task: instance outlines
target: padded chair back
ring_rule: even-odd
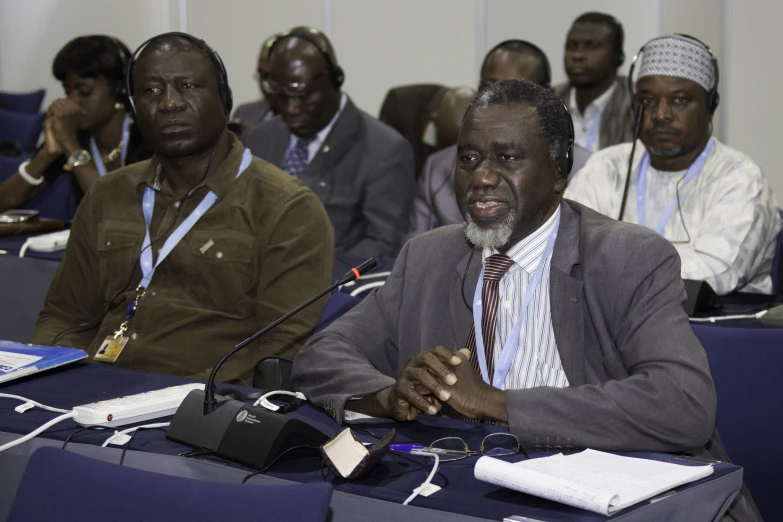
[[[46,189],[25,204],[22,208],[39,210],[40,216],[65,221],[69,221],[73,219],[78,205],[77,197],[73,178],[70,174],[64,173],[55,178],[52,184]]]
[[[692,325],[694,332],[706,351],[717,394],[717,427],[731,461],[744,467],[743,478],[765,520],[775,520],[778,515],[780,503],[779,485],[783,483],[783,448],[778,441],[783,430],[783,388],[777,385],[778,379],[777,370],[783,366],[783,329],[739,328],[708,325]]]
[[[5,110],[22,113],[35,114],[39,113],[45,94],[45,89],[41,89],[36,91],[19,93],[4,92],[0,91],[0,106],[4,106]]]
[[[20,258],[14,255],[0,255],[0,309],[0,331],[4,340],[28,343],[31,339],[38,316],[43,304],[49,287],[60,263],[48,260],[29,258]]]
[[[777,295],[779,294],[783,294],[783,227],[777,237],[775,256],[774,255],[771,275],[773,287],[773,294]],[[783,223],[783,210],[779,210],[779,218]]]
[[[17,172],[19,166],[26,158],[20,157],[9,157],[0,155],[0,183],[1,183]]]
[[[332,491],[331,484],[321,483],[273,486],[244,485],[182,478],[125,467],[96,460],[51,447],[45,447],[37,450],[30,459],[20,484],[8,518],[9,522],[60,520],[131,522],[143,520],[147,522],[169,522],[175,520],[212,522],[218,520],[300,521],[304,522],[325,521],[328,514]]]
[[[45,114],[27,114],[14,112],[6,110],[0,110],[0,141],[14,141],[19,143],[23,152],[31,153],[35,150],[41,132]]]
[[[257,363],[254,369],[251,386],[255,388],[270,390],[282,390],[293,391],[293,387],[291,383],[292,360],[280,357],[269,357],[263,359]]]

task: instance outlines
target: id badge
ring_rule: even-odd
[[[130,338],[124,336],[116,337],[113,335],[108,335],[94,356],[94,360],[104,362],[108,362],[112,363],[116,361]]]

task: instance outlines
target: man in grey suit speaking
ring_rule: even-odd
[[[678,254],[671,244],[650,229],[618,222],[563,198],[574,132],[562,102],[548,89],[522,80],[506,80],[483,89],[468,109],[459,137],[455,185],[457,198],[467,224],[442,227],[407,242],[384,286],[307,343],[294,359],[293,386],[341,422],[345,410],[405,421],[444,410],[474,419],[504,422],[526,447],[556,446],[617,451],[691,452],[720,460],[728,460],[715,430],[716,396],[705,353],[692,331],[682,305],[685,298]],[[751,497],[745,493],[734,502],[732,516],[755,521]]]
[[[341,89],[345,74],[338,64],[334,50],[325,35],[312,28],[298,27],[278,36],[270,47],[270,68],[267,84],[277,101],[280,115],[249,129],[241,136],[244,144],[257,156],[279,166],[307,184],[325,206],[335,231],[335,252],[361,256],[394,256],[400,248],[415,190],[414,160],[411,145],[394,130],[359,110]]]

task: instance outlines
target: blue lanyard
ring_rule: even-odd
[[[650,163],[649,154],[646,150],[639,165],[637,188],[637,220],[640,225],[646,226],[646,192],[647,174]],[[685,176],[678,189],[683,188],[703,169],[709,155],[714,147],[714,138],[710,138],[707,145],[697,159],[688,169]],[[677,203],[677,196],[676,192],[665,208],[658,225],[655,229],[659,234],[663,236],[667,222],[671,216]]]
[[[196,208],[174,231],[165,242],[158,255],[157,261],[153,264],[151,244],[149,228],[154,208],[155,192],[152,188],[146,186],[142,202],[142,206],[146,227],[146,231],[140,258],[143,277],[139,286],[145,289],[149,286],[156,269],[160,264],[193,227],[200,218],[217,200],[217,195],[211,191],[206,195]],[[252,162],[252,155],[250,150],[246,148],[236,176],[237,179]]]
[[[126,166],[126,159],[129,141],[131,119],[130,115],[126,115],[123,122],[121,149],[121,167]],[[101,154],[94,139],[95,138],[90,138],[90,144],[93,161],[100,176],[103,176],[107,174],[107,168],[103,162]]]
[[[519,347],[519,340],[522,324],[526,316],[526,312],[536,290],[540,284],[546,263],[553,251],[560,220],[559,214],[553,229],[548,239],[544,252],[532,279],[527,286],[521,311],[504,345],[494,372],[492,386],[500,389],[506,378]],[[484,277],[484,268],[482,268],[474,294],[473,309],[473,315],[477,355],[478,360],[483,379],[489,384],[489,379],[486,361],[486,355],[481,321],[483,313],[482,296]],[[490,333],[495,336],[495,331]]]

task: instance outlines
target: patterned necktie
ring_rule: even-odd
[[[309,161],[309,153],[308,146],[317,138],[317,134],[312,136],[304,138],[298,138],[293,147],[287,152],[282,165],[282,169],[288,172],[295,177],[299,178],[307,168]]]
[[[494,373],[494,352],[495,334],[499,303],[499,282],[515,261],[505,254],[496,254],[486,258],[484,270],[484,281],[482,291],[482,318],[481,322],[488,375],[491,385]],[[471,330],[465,347],[471,352],[470,364],[480,375],[480,369],[476,347],[475,326]]]

